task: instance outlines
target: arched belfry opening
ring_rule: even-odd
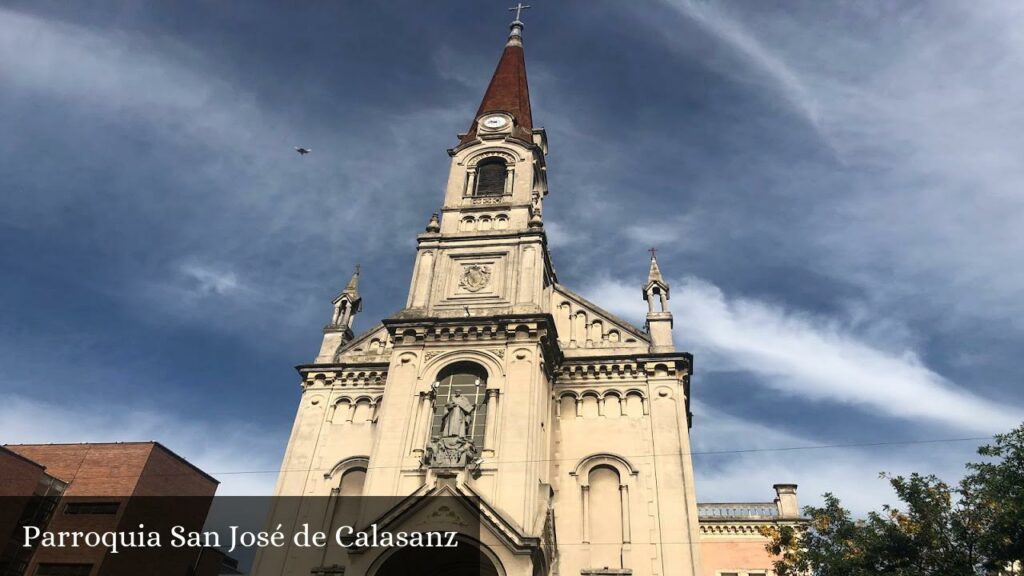
[[[477,166],[477,183],[474,196],[499,196],[505,194],[507,182],[508,167],[504,159],[495,157],[485,159]]]

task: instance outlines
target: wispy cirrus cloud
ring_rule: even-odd
[[[752,374],[760,384],[790,395],[815,401],[845,404],[883,413],[894,418],[939,422],[964,430],[989,433],[1004,431],[1014,427],[1024,418],[1024,408],[998,404],[957,386],[923,364],[912,350],[890,351],[860,337],[836,318],[821,317],[754,299],[728,297],[716,286],[694,277],[676,281],[672,300],[677,316],[686,321],[677,323],[677,340],[702,357],[711,370],[738,370]],[[584,291],[595,301],[638,322],[645,312],[642,301],[635,297],[635,288],[613,280],[605,280]]]
[[[784,231],[813,240],[812,251],[824,272],[871,291],[876,304],[929,315],[956,316],[958,321],[992,321],[1013,323],[1017,338],[1024,332],[1023,268],[1013,264],[1024,250],[1024,198],[1017,184],[1024,179],[1024,164],[1019,159],[1020,129],[1024,124],[1024,44],[1020,35],[1024,7],[1010,3],[938,3],[927,7],[887,3],[807,4],[796,10],[767,10],[750,5],[688,0],[667,0],[663,2],[730,50],[734,58],[709,61],[719,72],[742,79],[765,79],[764,100],[785,103],[802,114],[836,156],[839,166],[794,165],[783,180],[791,193],[801,198],[804,210],[795,212]],[[681,45],[676,36],[661,36],[668,50]],[[919,286],[927,286],[928,299],[914,295]],[[648,21],[648,26],[665,27],[668,23]],[[832,178],[842,170],[848,173],[843,180]]]
[[[223,296],[238,292],[242,287],[236,274],[230,270],[218,269],[209,265],[193,262],[186,262],[181,265],[179,269],[182,276],[188,280],[194,292],[200,295],[216,295]]]

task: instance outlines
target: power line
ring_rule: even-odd
[[[978,437],[862,442],[761,448],[746,448],[723,450],[639,454],[616,454],[620,456],[637,459],[673,456],[713,456],[752,453],[783,452],[848,448],[880,447],[908,445],[936,444],[992,440],[994,436],[980,436]],[[329,468],[312,468],[249,470],[210,471],[206,474],[224,476],[254,474],[278,474],[284,472],[322,472],[332,470],[333,466]],[[484,460],[483,465],[512,464],[523,464],[545,462],[576,462],[580,458],[548,458],[546,459],[500,460]],[[107,478],[134,477],[135,475],[88,475],[83,478]],[[379,469],[408,468],[408,466],[370,466]],[[171,476],[186,475],[186,472],[177,474],[146,474],[154,476]]]

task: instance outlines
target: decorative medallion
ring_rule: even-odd
[[[470,292],[477,292],[488,286],[491,275],[490,267],[483,265],[470,265],[465,268],[459,283],[460,287]]]

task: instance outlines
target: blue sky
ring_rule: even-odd
[[[694,450],[701,451],[982,436],[1011,428],[1024,419],[1019,353],[1024,347],[1024,160],[1024,6],[1002,2],[747,2],[652,0],[645,2],[533,2],[524,32],[535,122],[547,129],[551,149],[545,218],[560,281],[639,324],[648,247],[656,244],[662,269],[671,280],[677,344],[696,355]],[[0,437],[5,443],[157,439],[212,472],[277,469],[298,398],[294,365],[312,360],[334,296],[360,262],[366,304],[356,329],[366,328],[404,304],[417,234],[441,202],[450,148],[471,120],[507,33],[506,3],[443,2],[222,3],[50,2],[6,1],[0,12]],[[798,482],[804,503],[830,489],[861,512],[893,499],[877,472],[931,471],[955,480],[978,442],[695,456],[700,500],[769,500],[772,482]],[[274,474],[220,474],[226,494],[268,491]],[[295,155],[295,144],[314,149],[310,156]]]

